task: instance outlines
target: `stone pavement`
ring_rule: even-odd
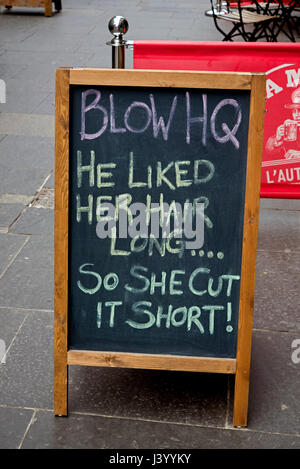
[[[63,11],[46,19],[41,9],[15,8],[0,15],[0,78],[5,80],[7,88],[6,104],[0,104],[0,340],[5,341],[7,353],[6,362],[0,365],[0,448],[92,448],[127,449],[150,448],[158,449],[245,448],[300,448],[300,405],[299,392],[300,364],[292,361],[292,342],[300,337],[300,200],[261,200],[250,393],[248,427],[243,429],[232,428],[233,378],[225,375],[196,374],[158,371],[70,367],[69,418],[58,418],[53,416],[53,292],[54,104],[54,71],[58,66],[111,67],[111,49],[104,43],[111,39],[107,26],[109,19],[118,13],[129,20],[129,39],[221,40],[212,23],[204,15],[204,10],[209,7],[209,1],[151,0],[62,0]],[[131,66],[131,53],[127,50],[127,67]]]

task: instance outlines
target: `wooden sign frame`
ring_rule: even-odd
[[[56,70],[55,125],[55,230],[54,345],[54,415],[68,415],[68,365],[75,365],[152,369],[235,374],[234,414],[233,421],[234,426],[247,426],[247,421],[252,330],[259,207],[259,202],[265,97],[265,76],[261,74],[237,73],[136,70],[76,69],[64,69]],[[69,127],[70,89],[71,85],[187,88],[230,90],[250,90],[250,112],[248,136],[248,148],[244,218],[237,346],[236,359],[166,355],[75,350],[68,350],[68,248],[69,186]]]
[[[8,9],[12,8],[13,6],[26,7],[43,7],[44,9],[44,14],[47,18],[52,16],[52,4],[53,0],[0,0],[0,5],[4,6]],[[60,10],[61,8],[61,3],[60,5]]]

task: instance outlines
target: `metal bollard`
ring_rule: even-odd
[[[125,47],[127,47],[129,42],[123,39],[123,35],[127,33],[129,26],[127,21],[124,17],[120,16],[114,16],[109,22],[108,27],[110,32],[114,36],[112,40],[105,44],[112,46],[112,68],[118,68],[125,69]]]

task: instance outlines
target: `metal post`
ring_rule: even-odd
[[[114,36],[112,40],[105,44],[112,46],[112,68],[125,68],[125,48],[128,42],[123,39],[123,35],[128,31],[129,26],[127,21],[124,17],[120,16],[114,16],[109,22],[108,27],[110,32]]]

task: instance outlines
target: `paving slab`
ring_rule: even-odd
[[[300,258],[296,256],[287,272],[281,265],[286,265],[287,259],[285,264],[281,262],[280,255],[284,255],[284,253],[273,253],[274,257],[272,260],[274,269],[276,260],[276,254],[278,262],[276,271],[272,269],[272,264],[265,263],[264,265],[259,264],[256,275],[255,294],[254,327],[261,329],[284,331],[300,331],[300,318],[299,314],[300,294],[299,283],[300,285],[300,272],[295,270],[300,266],[295,262]],[[261,262],[266,259],[265,254]],[[292,253],[290,257],[297,254]],[[298,266],[293,269],[293,265]]]
[[[28,169],[37,168],[47,169],[52,167],[54,163],[54,140],[49,138],[25,136],[17,134],[13,136],[9,135],[1,141],[1,163],[8,166],[10,162],[15,169],[21,165],[24,170]],[[22,193],[19,189],[18,193]]]
[[[29,11],[26,16],[26,9],[23,9],[22,14],[16,14],[13,10],[10,14],[0,15],[1,27],[6,33],[6,41],[4,42],[5,46],[10,37],[12,43],[19,42],[19,43],[31,37],[36,33],[53,31],[54,35],[58,35],[61,37],[67,32],[73,33],[75,29],[78,34],[88,34],[97,23],[98,18],[101,14],[103,10],[89,10],[81,8],[81,11],[75,11],[71,9],[64,9],[63,15],[56,14],[51,20],[43,18],[40,14],[33,17]],[[8,34],[12,27],[16,30],[16,35],[12,37]],[[15,50],[19,50],[16,46]]]
[[[31,420],[33,414],[32,410],[19,409],[13,408],[4,408],[0,406],[0,426],[1,430],[0,435],[0,449],[17,449],[21,445],[23,437],[28,426]]]
[[[6,309],[0,308],[0,339],[4,341],[5,345],[5,353],[8,353],[11,346],[16,337],[25,318],[28,313],[22,310]],[[3,366],[7,365],[5,363]]]
[[[3,40],[2,44],[5,48],[6,43],[11,40],[15,42],[20,42],[32,34],[41,19],[37,18],[33,22],[31,17],[21,17],[15,14],[8,14],[1,6],[0,22],[1,20],[1,31],[3,34]]]
[[[44,234],[48,236],[52,236],[54,229],[54,210],[50,209],[37,208],[33,207],[29,207],[19,218],[10,229],[11,233],[40,235]]]
[[[6,85],[6,102],[3,106],[3,111],[7,112],[22,113],[29,113],[33,112],[36,106],[43,101],[47,95],[49,91],[45,91],[34,88],[32,88],[30,81],[20,84],[20,78],[21,77],[17,76],[9,80],[9,81]]]
[[[250,375],[249,408],[248,417],[248,429],[256,431],[261,431],[284,435],[288,434],[297,436],[299,442],[297,447],[299,448],[300,426],[300,408],[299,393],[300,371],[300,363],[293,363],[292,358],[292,353],[295,349],[292,348],[292,344],[295,339],[300,339],[299,333],[282,333],[270,331],[259,331],[255,330],[253,334],[252,353],[252,361]]]
[[[9,79],[10,86],[13,91],[14,85],[19,89],[26,89],[33,93],[37,91],[42,92],[54,92],[55,75],[55,71],[56,67],[53,63],[43,63],[41,64],[24,64],[19,66],[11,65],[10,67],[12,70],[15,69],[15,74],[10,78],[13,79],[12,84]],[[27,101],[29,101],[28,96],[27,97]],[[1,70],[1,64],[0,66],[0,72]],[[6,68],[6,66],[2,68]]]
[[[8,135],[0,142],[1,162],[0,160],[1,180],[1,193],[22,194],[34,195],[37,190],[43,183],[46,178],[54,167],[54,144],[53,139],[49,138],[35,137],[15,135]],[[14,127],[18,132],[18,126]]]
[[[299,211],[275,210],[271,210],[261,209],[259,219],[258,242],[258,250],[281,251],[289,250],[287,252],[300,250],[300,216]]]
[[[8,267],[11,262],[13,262],[15,256],[17,255],[24,245],[28,238],[29,237],[23,236],[19,236],[12,234],[6,234],[2,233],[0,236],[0,278],[4,273],[4,272]]]
[[[0,405],[19,407],[52,409],[53,367],[52,359],[53,355],[53,314],[42,311],[29,311],[15,339],[6,356],[6,363],[1,365],[0,370]]]
[[[300,209],[300,199],[282,199],[266,198],[262,198],[260,201],[260,208],[263,209],[284,210],[294,210],[299,211]]]
[[[293,252],[287,249],[282,252],[264,251],[257,251],[256,266],[257,271],[258,275],[260,274],[267,275],[271,273],[287,273],[291,274],[296,273],[300,273],[300,252]]]
[[[22,444],[23,449],[47,449],[51,448],[62,449],[121,449],[118,455],[123,455],[122,448],[131,449],[133,453],[128,452],[125,454],[136,454],[145,455],[145,453],[136,453],[132,450],[145,449],[220,449],[224,448],[231,449],[282,449],[287,448],[300,449],[300,439],[296,436],[278,435],[240,430],[213,428],[206,428],[168,423],[114,418],[107,418],[100,416],[76,415],[72,414],[66,418],[54,417],[49,413],[39,411]],[[108,464],[111,456],[116,456],[116,451],[107,451],[101,454],[102,461]],[[199,458],[195,457],[195,461],[199,462]],[[149,464],[154,464],[154,459]]]
[[[50,63],[58,67],[63,66],[70,66],[87,67],[89,63],[89,55],[75,52],[71,53],[63,52],[60,50],[54,54],[50,51],[38,52],[34,52],[29,53],[31,59],[33,64],[39,64]],[[26,54],[22,51],[16,50],[6,50],[1,56],[1,62],[4,63],[8,62],[12,64],[23,64],[28,65],[28,54]],[[74,28],[76,27],[74,24]]]
[[[40,114],[50,115],[54,115],[55,113],[55,96],[54,92],[50,92],[45,98],[45,99],[38,104],[35,108],[34,110],[35,114],[42,115]],[[53,85],[49,86],[49,89],[52,89],[54,86],[54,82]]]
[[[82,4],[81,0],[64,0],[64,8],[72,10],[73,9],[82,9]],[[100,3],[94,0],[87,0],[85,4],[85,8],[88,9],[93,9],[95,8],[95,4],[98,8],[99,4]],[[139,3],[136,1],[132,3]]]
[[[18,75],[19,75],[26,69],[26,65],[16,65],[6,64],[2,63],[0,58],[0,75],[1,79],[6,80],[13,78]]]
[[[0,306],[4,306],[44,310],[53,310],[53,241],[52,236],[32,236],[22,250],[13,263],[7,270],[4,275],[0,280]]]
[[[225,426],[227,411],[228,376],[224,375],[142,370],[112,369],[71,366],[69,372],[70,381],[69,400],[69,412],[79,412],[138,419],[175,422],[205,425],[212,425]]]
[[[0,128],[2,132],[8,135],[20,136],[29,137],[41,137],[39,138],[48,137],[54,137],[54,120],[53,115],[34,114],[22,113],[12,113],[6,112],[0,114]],[[42,103],[48,97],[45,94],[43,99],[35,103],[34,108]]]
[[[6,50],[15,50],[27,52],[42,52],[40,51],[49,52],[55,52],[60,47],[61,43],[61,37],[53,35],[52,29],[47,30],[43,29],[44,30],[37,30],[32,34],[26,38],[22,41],[17,43],[13,42],[6,43],[5,46]],[[75,27],[72,32],[65,32],[64,37],[64,51],[66,52],[75,53],[81,41],[81,36],[77,33]],[[27,81],[26,84],[30,85],[30,81]],[[33,80],[35,79],[34,72],[33,75]]]
[[[10,229],[9,228],[18,217],[21,213],[25,207],[24,205],[20,204],[1,204],[0,202],[0,232],[6,232]]]

